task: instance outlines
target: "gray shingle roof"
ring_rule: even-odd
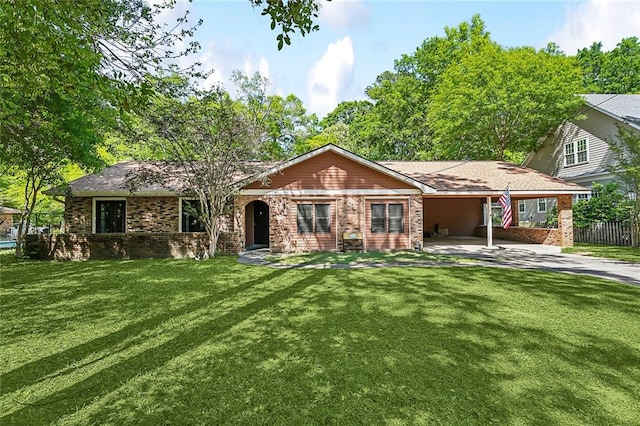
[[[621,121],[627,121],[636,127],[640,128],[640,95],[628,94],[581,94],[589,106],[600,110],[612,116]]]

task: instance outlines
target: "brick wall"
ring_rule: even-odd
[[[65,200],[64,223],[64,233],[74,233],[83,234],[92,232],[92,197],[71,197],[67,196]]]
[[[519,241],[529,243],[562,246],[561,233],[559,229],[537,228],[521,227],[511,227],[507,230],[500,227],[492,227],[493,238],[511,241]],[[477,237],[486,238],[486,226],[478,226],[473,235]]]
[[[127,204],[126,208],[127,216],[127,232],[147,232],[172,233],[179,232],[179,197],[127,197]]]
[[[269,207],[269,241],[271,251],[287,253],[308,251],[317,249],[318,245],[316,241],[307,244],[304,238],[298,238],[296,223],[296,203],[300,202],[319,203],[329,203],[337,209],[336,215],[333,209],[331,218],[332,238],[337,238],[336,251],[343,251],[343,233],[366,232],[366,204],[364,195],[351,195],[326,198],[278,196],[256,196],[242,195],[236,197],[234,201],[234,224],[236,231],[238,247],[244,248],[246,244],[246,238],[244,229],[247,222],[246,213],[246,206],[253,201],[259,200],[265,202]],[[421,194],[409,197],[405,196],[397,197],[404,203],[409,203],[410,216],[408,220],[411,235],[406,235],[403,248],[413,248],[416,241],[422,243],[422,199]],[[385,198],[385,202],[393,202],[394,198]]]
[[[179,197],[140,197],[132,196],[126,198],[126,232],[179,232]],[[82,234],[92,234],[92,223],[93,197],[67,197],[65,201],[65,210],[64,214],[65,224],[65,233]],[[98,199],[108,199],[99,197]]]
[[[46,235],[31,235],[27,236],[25,252],[31,257],[37,259],[70,260],[127,259],[154,258],[172,258],[193,257],[203,254],[208,243],[208,236],[203,233],[129,233],[127,234],[68,234]],[[218,243],[218,253],[227,254],[237,254],[238,248],[235,242],[237,237],[231,233],[225,233],[220,236]]]

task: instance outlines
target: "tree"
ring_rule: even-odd
[[[352,136],[368,158],[375,159],[433,159],[433,154],[430,124],[427,117],[431,95],[446,69],[457,62],[469,52],[475,50],[479,44],[486,43],[489,39],[489,35],[482,20],[479,15],[474,15],[469,22],[464,22],[456,27],[445,27],[445,37],[438,36],[427,39],[411,55],[404,55],[394,63],[394,71],[386,71],[379,75],[374,83],[365,90],[371,101],[372,107],[356,120],[358,129],[350,131]]]
[[[610,169],[623,184],[627,192],[633,201],[633,207],[630,216],[632,227],[635,231],[632,235],[632,245],[636,247],[640,246],[640,157],[640,132],[631,130],[621,124],[618,128],[618,133],[617,137],[606,140],[615,156],[616,164]]]
[[[320,9],[320,4],[319,0],[291,0],[287,1],[261,0],[249,0],[256,7],[263,7],[262,14],[271,16],[271,30],[275,30],[277,26],[282,30],[276,37],[278,50],[281,50],[285,44],[290,46],[291,42],[291,35],[298,29],[303,37],[308,34],[319,29],[318,25],[314,23]]]
[[[608,93],[627,94],[640,93],[640,39],[636,37],[629,37],[621,40],[611,52],[602,52],[602,42],[593,43],[590,47],[579,50],[576,56],[583,70],[583,88],[588,93]]]
[[[133,192],[143,183],[155,182],[168,187],[176,182],[182,182],[182,196],[191,196],[198,200],[198,207],[189,212],[196,217],[206,230],[209,242],[206,256],[215,256],[219,236],[224,229],[224,217],[230,213],[229,207],[236,189],[235,182],[238,178],[256,173],[258,163],[254,160],[260,158],[265,137],[264,122],[266,117],[263,112],[270,110],[262,104],[266,99],[266,80],[256,74],[253,78],[239,80],[240,99],[236,102],[220,85],[206,90],[199,90],[191,86],[187,87],[180,96],[161,94],[145,114],[145,119],[155,136],[150,142],[159,143],[166,162],[153,163],[141,169],[130,178],[130,186]]]
[[[510,160],[517,161],[534,149],[539,138],[573,115],[582,104],[582,100],[577,94],[580,87],[580,69],[571,58],[527,48],[504,49],[492,43],[485,43],[482,47],[470,52],[457,63],[448,67],[441,78],[431,98],[428,119],[432,128],[435,147],[435,158],[442,159]]]
[[[625,222],[630,220],[630,212],[631,202],[618,183],[613,182],[603,185],[595,182],[592,186],[592,192],[593,196],[587,200],[583,200],[576,202],[573,208],[574,220],[574,224],[578,227],[587,227],[596,222]]]
[[[173,52],[173,43],[192,34],[193,27],[183,27],[187,17],[180,18],[175,27],[163,28],[153,20],[166,5],[148,6],[145,2],[130,0],[88,0],[77,2],[59,2],[54,7],[46,0],[9,1],[0,8],[0,73],[2,80],[0,91],[0,163],[11,172],[24,175],[24,200],[16,251],[18,257],[22,256],[22,243],[27,232],[40,190],[45,186],[59,183],[64,167],[73,162],[89,170],[102,166],[97,147],[102,144],[104,131],[123,118],[121,112],[145,104],[148,93],[147,75],[171,67],[166,62],[196,50],[197,44],[193,42],[182,52]]]
[[[268,101],[265,103],[269,108],[265,123],[267,140],[263,148],[264,153],[263,158],[268,159],[282,159],[289,158],[295,154],[297,147],[310,137],[317,132],[318,122],[315,114],[308,116],[301,100],[293,94],[289,94],[288,96],[284,97],[277,95],[269,96]]]

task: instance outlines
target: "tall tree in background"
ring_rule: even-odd
[[[583,70],[583,92],[590,93],[640,94],[640,40],[637,36],[621,39],[614,49],[608,52],[602,52],[602,42],[593,43],[590,47],[579,50],[576,56]]]
[[[353,125],[358,129],[350,132],[361,152],[371,159],[432,159],[431,130],[427,115],[431,95],[445,71],[449,66],[458,62],[465,56],[490,40],[483,21],[479,15],[474,15],[469,22],[464,22],[456,27],[445,27],[445,37],[436,36],[427,39],[410,55],[404,55],[394,63],[394,71],[386,71],[379,75],[374,83],[365,90],[371,101],[373,107],[364,114],[360,115]]]
[[[461,159],[521,161],[526,153],[534,149],[539,138],[569,118],[582,105],[582,100],[577,94],[580,87],[580,69],[571,58],[527,48],[504,49],[492,43],[486,43],[483,48],[468,54],[458,63],[448,67],[439,82],[431,99],[428,117],[431,125],[438,159]]]
[[[296,147],[302,144],[317,132],[318,123],[315,114],[307,115],[306,110],[303,105],[301,100],[293,94],[284,97],[277,95],[270,95],[267,104],[270,109],[268,116],[265,123],[266,127],[266,139],[263,149],[263,158],[276,160],[289,158],[296,154]]]

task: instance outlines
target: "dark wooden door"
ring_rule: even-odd
[[[267,204],[263,202],[256,202],[254,205],[254,244],[259,245],[269,245],[269,209]]]

